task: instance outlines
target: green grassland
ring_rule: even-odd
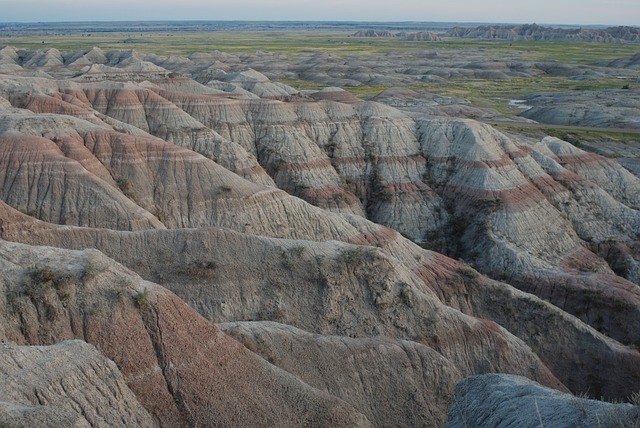
[[[639,141],[640,137],[640,131],[634,129],[622,130],[617,130],[602,128],[601,129],[584,127],[541,124],[511,123],[492,123],[493,126],[504,131],[516,134],[530,136],[536,138],[540,138],[546,136],[550,136],[571,142],[577,145],[582,141],[607,141],[612,142]]]
[[[611,44],[531,41],[522,42],[486,41],[446,38],[439,42],[422,42],[406,41],[396,37],[382,38],[353,38],[354,29],[325,30],[311,29],[272,30],[166,31],[99,31],[93,32],[88,28],[83,32],[58,32],[44,36],[39,34],[19,36],[0,35],[0,43],[29,50],[52,46],[64,52],[87,49],[96,46],[106,50],[134,49],[142,53],[188,56],[192,53],[218,51],[236,54],[253,54],[259,51],[278,53],[289,56],[306,55],[316,52],[324,52],[341,57],[358,57],[400,53],[408,58],[422,54],[426,51],[434,51],[441,55],[462,58],[481,55],[490,60],[527,62],[554,61],[564,64],[581,65],[633,55],[640,51],[638,44]],[[627,85],[632,88],[640,87],[640,71],[626,73],[635,73],[637,78],[625,81],[614,78],[581,81],[543,75],[527,78],[521,77],[508,80],[476,79],[452,79],[439,83],[415,83],[410,89],[427,91],[441,96],[467,99],[472,106],[492,108],[504,114],[517,114],[520,110],[508,105],[509,101],[534,92],[617,89]],[[361,98],[370,98],[388,87],[357,86],[345,88]],[[298,80],[283,82],[300,89],[319,89],[319,85],[314,82]]]
[[[525,95],[537,92],[595,91],[609,89],[620,89],[627,83],[617,79],[612,79],[581,81],[575,81],[560,77],[538,76],[532,78],[516,78],[506,81],[483,79],[453,80],[443,84],[435,85],[436,84],[426,85],[422,88],[441,95],[467,99],[473,106],[480,107],[493,108],[504,114],[515,114],[522,111],[516,107],[508,105],[510,99],[519,99]]]
[[[516,57],[533,61],[553,60],[566,63],[585,64],[601,60],[633,55],[639,51],[638,46],[633,44],[576,43],[562,42],[516,42],[446,39],[441,42],[422,42],[406,41],[399,38],[352,38],[353,31],[305,30],[296,29],[279,31],[193,31],[169,32],[86,32],[82,33],[4,37],[0,31],[2,42],[19,48],[36,49],[48,46],[64,51],[86,49],[95,46],[105,49],[135,49],[141,52],[165,55],[188,55],[192,53],[218,50],[230,53],[254,53],[258,50],[294,55],[317,51],[343,55],[362,55],[381,54],[404,50],[410,52],[428,49],[481,52],[489,57],[500,58]]]
[[[164,32],[150,32],[140,33],[120,32],[90,33],[63,35],[43,36],[7,37],[3,38],[6,43],[18,48],[37,49],[44,46],[53,47],[63,51],[87,49],[93,46],[97,46],[103,49],[133,49],[145,53],[154,53],[164,55],[188,55],[195,52],[209,52],[215,50],[238,54],[252,54],[259,50],[292,55],[307,53],[311,51],[318,51],[349,55],[363,55],[389,52],[400,47],[397,40],[391,39],[370,40],[350,37],[350,32],[322,31],[307,31],[294,30],[290,31],[201,31],[168,33]]]

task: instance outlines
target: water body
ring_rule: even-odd
[[[511,99],[508,104],[510,106],[525,110],[532,108],[532,106],[524,104],[527,100]]]

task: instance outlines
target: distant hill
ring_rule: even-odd
[[[426,31],[422,31],[414,33],[407,33],[403,31],[401,32],[394,33],[388,30],[376,30],[370,29],[368,30],[359,30],[352,35],[355,37],[396,37],[404,39],[402,40],[415,41],[441,41],[441,38],[436,34],[432,32]]]
[[[447,35],[452,37],[482,39],[521,41],[537,40],[599,42],[605,43],[640,42],[640,28],[626,26],[612,27],[604,29],[582,28],[561,28],[540,26],[535,23],[515,26],[485,25],[472,28],[468,27],[455,27],[447,31]]]

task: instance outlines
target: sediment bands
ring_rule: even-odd
[[[639,284],[640,180],[613,160],[586,152],[558,138],[524,139],[470,119],[410,114],[374,101],[361,101],[336,87],[304,95],[255,71],[219,73],[209,62],[218,54],[179,61],[95,48],[85,52],[21,51],[7,47],[0,50],[3,67],[15,70],[0,77],[0,264],[3,273],[0,303],[0,340],[0,372],[6,377],[19,365],[26,379],[0,387],[0,409],[16,422],[54,420],[59,423],[160,426],[228,425],[329,426],[443,425],[455,397],[468,392],[455,384],[469,376],[497,373],[517,375],[557,390],[623,400],[640,388],[640,293]],[[459,385],[482,389],[494,382],[512,391],[530,381],[508,376]],[[37,376],[37,361],[47,362],[49,377]],[[37,66],[39,77],[25,75]]]

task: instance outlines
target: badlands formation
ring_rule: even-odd
[[[272,54],[240,56],[216,53],[169,57],[96,49],[65,53],[52,48],[30,51],[0,48],[0,285],[0,423],[32,426],[477,426],[491,417],[492,424],[542,425],[613,422],[631,426],[640,422],[637,406],[578,399],[568,393],[625,402],[640,390],[640,179],[617,162],[553,137],[533,138],[506,133],[427,102],[419,106],[413,90],[388,90],[375,101],[364,101],[333,85],[378,81],[400,83],[418,74],[443,79],[462,73],[511,77],[518,73],[544,73],[544,65],[494,64],[490,67],[424,61],[411,71],[385,73],[384,62],[351,66],[322,55],[293,59]],[[332,87],[303,93],[275,79],[294,74]]]

